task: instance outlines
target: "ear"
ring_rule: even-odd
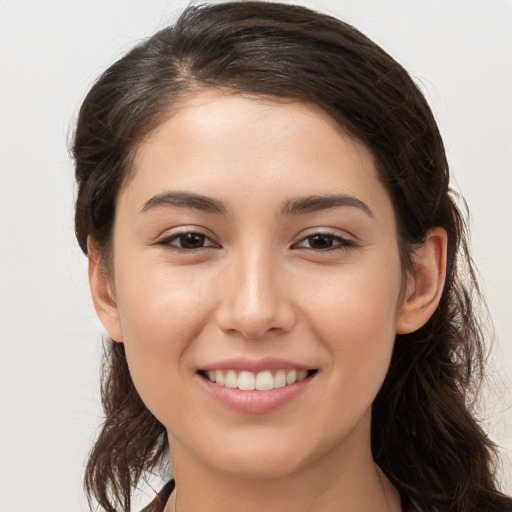
[[[413,332],[420,328],[427,322],[438,306],[444,286],[446,276],[447,234],[443,228],[437,227],[432,229],[427,233],[426,242],[417,248],[412,255],[414,269],[412,275],[408,276],[407,280],[405,297],[398,313],[396,330],[397,334],[405,334]]]
[[[123,339],[118,310],[113,287],[111,280],[106,274],[101,264],[101,257],[99,249],[95,240],[89,236],[87,241],[88,255],[89,261],[88,272],[90,288],[94,305],[97,315],[113,341],[121,342]]]

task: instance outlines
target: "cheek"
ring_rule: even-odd
[[[186,345],[188,339],[194,335],[195,331],[199,331],[207,320],[210,298],[210,287],[204,273],[195,272],[189,268],[170,268],[164,264],[141,263],[137,265],[132,265],[116,280],[123,285],[116,289],[121,300],[118,306],[125,343],[144,346],[153,350],[174,350],[182,345]]]
[[[149,409],[154,412],[161,409],[161,402],[166,399],[165,390],[178,388],[187,369],[187,352],[209,319],[210,300],[208,292],[209,287],[206,281],[193,273],[174,269],[172,273],[159,265],[144,265],[144,271],[139,271],[136,266],[130,266],[130,274],[121,274],[122,267],[117,274],[118,282],[123,284],[117,290],[117,295],[122,299],[118,305],[124,344],[131,376],[140,395]],[[174,394],[178,399],[180,394]]]
[[[400,265],[392,263],[387,267],[381,267],[373,271],[371,266],[360,271],[343,273],[317,291],[311,290],[305,292],[309,297],[306,309],[303,314],[308,316],[316,337],[327,348],[336,377],[343,381],[343,389],[351,389],[352,393],[376,394],[387,372],[396,334],[397,305],[401,288],[401,276]]]

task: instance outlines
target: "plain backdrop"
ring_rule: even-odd
[[[97,76],[132,45],[170,23],[187,2],[167,0],[0,0],[0,512],[63,511],[87,510],[81,484],[84,461],[101,420],[98,379],[102,329],[93,312],[86,276],[86,260],[75,243],[73,228],[74,183],[68,145],[79,104]],[[445,140],[453,177],[453,186],[465,195],[472,213],[473,248],[495,324],[496,338],[489,368],[490,382],[485,390],[484,424],[504,452],[502,479],[505,490],[512,494],[512,291],[512,0],[324,0],[301,3],[335,15],[355,25],[382,46],[409,70],[431,103]]]

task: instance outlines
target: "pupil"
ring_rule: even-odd
[[[310,241],[310,245],[312,248],[319,249],[332,247],[333,243],[332,237],[329,235],[316,235],[311,237]]]
[[[188,233],[181,236],[181,244],[183,248],[193,249],[202,247],[204,244],[204,235],[197,233]]]

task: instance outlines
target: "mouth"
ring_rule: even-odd
[[[310,389],[317,389],[313,382],[319,370],[291,360],[272,357],[265,357],[257,360],[243,357],[236,357],[229,359],[210,363],[200,367],[196,372],[202,389],[216,402],[239,414],[260,415],[279,410],[289,410],[299,397]]]
[[[316,369],[305,370],[303,369],[269,369],[257,372],[258,373],[246,370],[224,369],[222,370],[199,370],[198,373],[202,378],[217,386],[244,391],[269,391],[288,387],[311,378],[317,373]]]

